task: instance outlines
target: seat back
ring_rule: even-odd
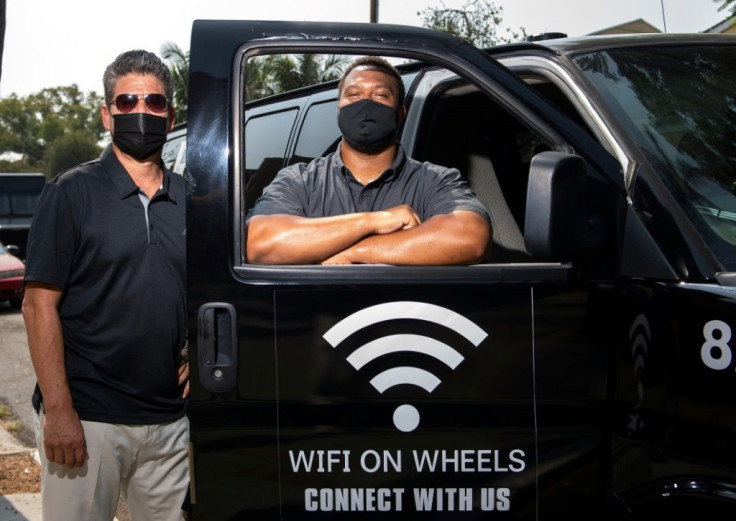
[[[466,118],[449,118],[435,122],[424,148],[425,153],[423,159],[444,166],[457,168],[467,181],[479,200],[489,212],[493,228],[493,244],[489,263],[499,263],[530,262],[532,258],[525,248],[523,234],[507,203],[492,161],[489,145],[479,133],[474,131],[472,124]]]

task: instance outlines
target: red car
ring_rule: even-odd
[[[7,247],[0,243],[0,301],[8,300],[13,307],[20,308],[24,295],[24,288],[23,281],[25,270],[25,264],[10,252],[17,249],[11,245]]]

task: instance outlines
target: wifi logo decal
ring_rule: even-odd
[[[487,333],[470,320],[451,310],[440,306],[421,302],[400,301],[381,304],[362,309],[343,319],[326,332],[323,337],[333,348],[337,348],[344,340],[361,329],[389,320],[407,319],[428,321],[448,328],[464,337],[476,347],[487,337]],[[347,357],[347,361],[357,370],[384,355],[402,352],[414,352],[432,356],[454,370],[465,358],[452,347],[438,340],[425,336],[413,334],[394,334],[371,341],[358,348]],[[397,385],[413,385],[432,393],[442,381],[426,369],[406,365],[387,369],[374,376],[370,382],[380,394]],[[395,427],[404,432],[411,432],[419,425],[420,417],[418,410],[414,406],[406,404],[396,408],[393,417]]]

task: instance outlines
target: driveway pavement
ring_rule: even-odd
[[[20,441],[7,432],[4,428],[0,428],[0,455],[15,454],[26,452],[35,452],[32,418],[33,411],[29,400],[35,384],[35,379],[28,352],[25,328],[20,311],[12,308],[4,302],[0,302],[0,355],[3,361],[0,371],[0,399],[12,409],[14,418],[22,423],[22,428],[19,434]],[[41,521],[41,513],[40,494],[12,494],[0,497],[0,521]]]
[[[24,322],[20,311],[12,308],[5,302],[0,301],[0,357],[3,362],[0,366],[0,400],[12,408],[14,419],[21,422],[22,428],[17,439],[0,427],[0,455],[27,452],[36,452],[35,440],[33,430],[33,409],[30,402],[36,379],[30,359]],[[40,494],[12,494],[0,497],[0,521],[41,521],[41,511]],[[122,500],[116,519],[123,521],[130,519]]]

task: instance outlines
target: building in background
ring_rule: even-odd
[[[733,15],[719,23],[702,32],[709,33],[736,34],[736,15]]]

